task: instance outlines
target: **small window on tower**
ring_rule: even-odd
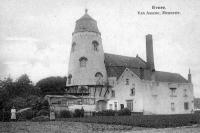
[[[72,52],[76,51],[75,50],[76,44],[77,43],[73,42],[72,47]]]
[[[88,59],[86,57],[82,57],[79,59],[80,63],[80,67],[86,67],[86,63]]]
[[[99,78],[99,79],[103,77],[102,73],[98,72],[95,74],[95,77]]]
[[[99,43],[97,41],[93,41],[92,43],[93,45],[94,51],[98,51],[98,49]]]

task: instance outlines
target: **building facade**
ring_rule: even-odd
[[[141,112],[145,114],[179,114],[192,113],[194,108],[193,86],[191,80],[191,75],[189,71],[188,80],[176,73],[164,72],[156,70],[154,64],[153,41],[152,35],[146,35],[146,61],[145,61],[137,55],[136,57],[130,57],[105,53],[104,52],[102,43],[101,34],[98,29],[96,20],[89,16],[86,10],[84,15],[76,21],[75,31],[72,34],[72,40],[70,57],[67,80],[66,87],[66,91],[68,95],[76,96],[82,98],[81,103],[69,106],[68,108],[76,106],[84,107],[85,110],[90,111],[98,111],[107,109],[118,110],[125,108],[129,108],[133,112]]]

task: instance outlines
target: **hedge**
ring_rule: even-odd
[[[82,122],[96,123],[111,124],[126,125],[143,127],[160,128],[172,127],[187,126],[191,126],[189,125],[200,123],[200,115],[198,114],[180,114],[176,115],[147,115],[129,116],[96,116],[92,117],[76,118],[69,118],[65,120],[69,121]]]

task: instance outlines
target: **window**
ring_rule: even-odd
[[[126,79],[126,85],[129,85],[129,79]]]
[[[113,110],[112,109],[112,104],[109,104],[109,109]]]
[[[127,108],[131,111],[133,111],[133,100],[127,100]]]
[[[116,111],[117,109],[117,102],[114,102],[114,107]]]
[[[69,74],[68,79],[68,84],[71,84],[71,80],[72,76],[73,75]]]
[[[189,103],[188,102],[184,102],[184,109],[187,110],[189,109]]]
[[[121,109],[124,109],[124,104],[120,104]]]
[[[99,72],[98,71],[95,75],[95,77],[98,77],[96,78],[101,79],[103,76],[103,74]]]
[[[184,89],[184,97],[187,97],[187,89]]]
[[[76,51],[75,50],[76,44],[77,43],[73,42],[72,47],[72,52]]]
[[[80,67],[86,67],[87,58],[86,57],[82,57],[79,59],[80,63]]]
[[[175,107],[174,103],[171,103],[171,111],[175,111]]]
[[[115,97],[115,92],[116,91],[112,90],[112,95],[111,93],[112,97]]]
[[[93,45],[94,51],[98,51],[98,47],[99,43],[97,41],[93,41],[92,43]]]
[[[130,94],[131,96],[135,96],[135,88],[131,88],[130,91],[131,91]]]
[[[170,88],[171,92],[171,96],[170,94],[171,97],[176,97],[176,88]]]

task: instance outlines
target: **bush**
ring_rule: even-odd
[[[9,111],[3,111],[5,112],[1,111],[0,114],[0,121],[10,121],[11,116],[11,112]]]
[[[34,116],[35,112],[32,110],[28,110],[20,113],[17,113],[17,118],[19,121],[24,120],[31,120],[35,115]]]
[[[67,110],[62,110],[64,111],[60,111],[60,117],[63,118],[71,118],[72,117],[72,113],[71,112]]]
[[[127,108],[124,108],[124,109],[118,111],[118,115],[120,116],[131,115],[131,111]]]
[[[47,116],[40,116],[32,118],[32,121],[49,121],[49,117]]]
[[[37,114],[37,116],[43,116],[41,115],[45,116],[49,116],[49,110],[43,109],[41,109]]]
[[[142,127],[157,128],[177,127],[182,126],[190,126],[193,124],[199,124],[200,122],[200,115],[194,114],[179,114],[177,115],[146,115],[128,116],[96,116],[92,117],[76,118],[71,118],[67,119],[70,121],[83,122],[97,123],[110,124],[125,125]]]
[[[84,117],[84,109],[83,108],[81,109],[75,109],[74,115],[72,116],[77,117]]]
[[[115,116],[117,113],[117,111],[111,110],[102,110],[104,111],[100,111],[95,114],[98,116]]]

